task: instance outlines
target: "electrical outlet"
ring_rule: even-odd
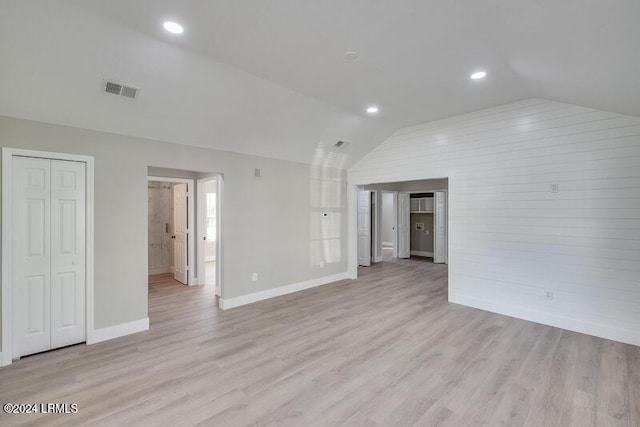
[[[258,280],[258,273],[253,273],[252,276],[252,281],[254,281],[254,282]]]
[[[558,193],[560,191],[560,187],[559,184],[551,184],[550,187],[550,192],[553,193]]]
[[[544,293],[544,298],[547,300],[553,300],[553,291],[549,290],[545,290]]]

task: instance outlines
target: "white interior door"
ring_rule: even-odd
[[[51,198],[50,177],[51,161],[47,159],[40,159],[20,157],[14,157],[12,164],[12,216],[13,220],[12,239],[12,356],[17,357],[51,349],[50,311],[51,303],[51,254],[50,250],[51,220],[50,212]]]
[[[187,243],[188,236],[187,211],[187,184],[176,184],[173,188],[174,228],[174,235],[172,236],[174,240],[174,278],[181,283],[188,284],[188,277],[187,258],[188,254]]]
[[[446,193],[442,191],[438,191],[434,193],[434,220],[435,224],[434,237],[434,263],[445,263],[446,251]]]
[[[358,190],[358,207],[357,211],[358,225],[358,264],[364,266],[371,266],[371,192],[364,190]]]
[[[197,181],[198,207],[198,229],[200,234],[198,238],[198,285],[213,286],[215,295],[220,296],[220,285],[217,279],[217,273],[218,221],[218,181],[216,177]]]
[[[86,163],[21,157],[15,156],[12,162],[12,217],[14,224],[12,231],[12,357],[18,357],[85,341],[86,337],[86,285],[85,281],[86,263],[85,235],[86,231]]]
[[[398,258],[410,258],[410,197],[409,193],[398,193],[398,200]]]
[[[397,259],[398,255],[398,193],[394,191],[393,196],[392,218],[393,238],[393,248],[392,257]]]
[[[214,283],[215,289],[215,294],[220,296],[220,287],[216,280],[216,273],[217,263],[216,259],[217,239],[217,196],[216,192],[217,186],[217,181],[211,181],[204,187],[208,190],[205,194],[206,204],[206,221],[204,247],[204,283],[200,283],[208,286]]]
[[[86,336],[86,270],[85,236],[86,228],[86,164],[82,162],[51,160],[51,337],[51,347],[55,348],[83,342]]]

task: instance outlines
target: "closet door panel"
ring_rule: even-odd
[[[14,157],[12,164],[12,228],[11,232],[12,248],[11,256],[12,274],[12,356],[17,357],[46,350],[51,347],[50,332],[50,267],[51,263],[50,244],[50,160],[21,157]]]
[[[358,238],[358,263],[362,266],[371,266],[371,210],[371,191],[365,190],[359,190],[358,193],[357,218]]]
[[[445,263],[446,257],[446,193],[441,191],[434,193],[435,199],[435,215],[434,222],[435,220],[434,241],[434,263]]]
[[[410,258],[410,195],[407,193],[399,193],[398,196],[398,258]]]
[[[86,333],[86,311],[85,286],[86,252],[85,248],[86,196],[86,164],[79,162],[53,160],[51,164],[51,220],[52,224],[51,243],[52,260],[51,267],[52,280],[51,285],[51,339],[53,348],[69,345],[85,341]]]

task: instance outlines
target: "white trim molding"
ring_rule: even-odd
[[[11,182],[13,158],[15,156],[82,162],[86,164],[86,262],[85,282],[86,288],[86,342],[93,340],[94,326],[94,157],[90,156],[3,147],[2,152],[2,284],[1,292],[2,298],[2,326],[2,351],[0,361],[0,366],[5,366],[11,364],[12,358],[12,334],[11,279],[12,275],[11,246],[11,232],[12,228],[11,205]]]
[[[144,331],[149,330],[149,317],[142,319],[124,323],[104,328],[94,330],[93,336],[91,341],[87,341],[88,345],[97,343]]]
[[[340,281],[349,279],[349,274],[346,272],[297,283],[283,286],[227,299],[220,298],[219,303],[219,307],[224,310],[249,304],[268,299],[308,289],[333,283]]]
[[[434,256],[433,252],[411,250],[410,253],[410,255],[416,256],[427,257],[432,257]]]
[[[449,294],[449,302],[471,307],[541,324],[612,340],[634,345],[640,346],[640,331],[617,328],[601,324],[543,312],[519,306],[504,304],[462,295],[453,295]]]
[[[148,272],[149,275],[165,274],[169,273],[173,273],[173,267],[160,267],[156,268],[150,268]]]

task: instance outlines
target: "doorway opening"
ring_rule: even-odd
[[[184,285],[195,285],[197,281],[194,268],[195,260],[194,239],[195,225],[193,196],[194,190],[194,183],[193,179],[161,177],[148,177],[148,258],[149,276],[163,275],[172,276],[175,281]]]
[[[148,249],[149,305],[158,305],[168,293],[174,298],[202,298],[216,307],[223,292],[222,269],[222,204],[223,174],[207,173],[156,167],[148,167]]]
[[[357,202],[358,234],[357,242],[358,266],[369,266],[374,263],[398,258],[402,259],[415,258],[434,263],[448,264],[448,237],[447,202],[448,180],[445,178],[366,185],[358,188]]]

